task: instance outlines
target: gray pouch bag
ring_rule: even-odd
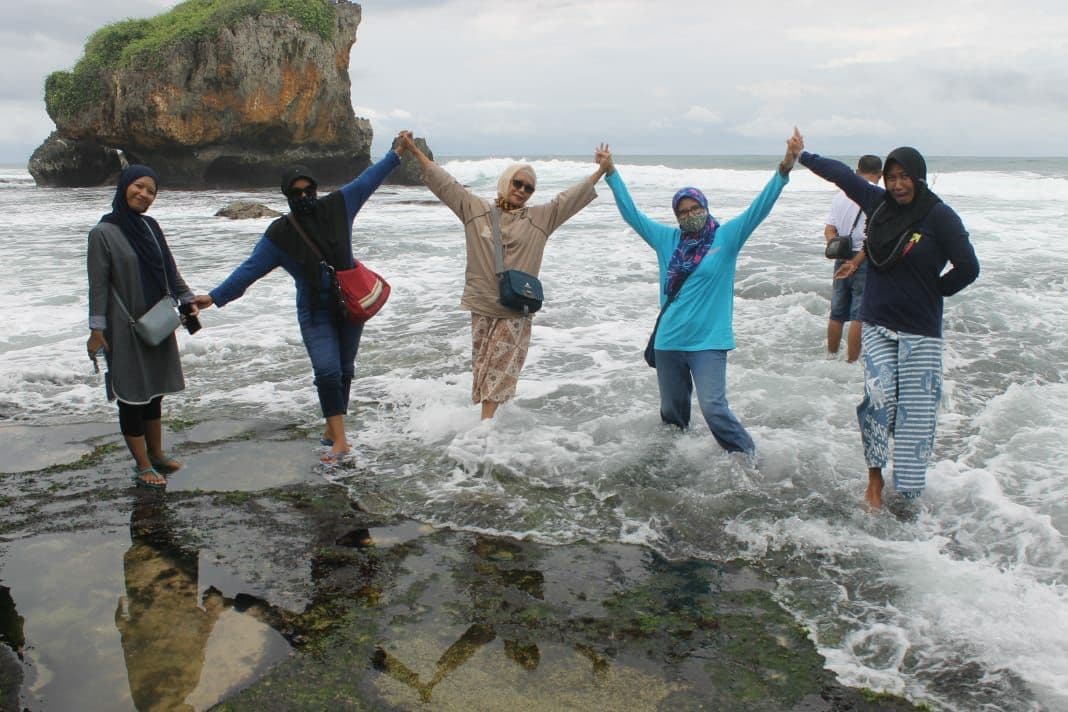
[[[172,334],[180,325],[180,318],[174,306],[173,299],[168,295],[162,298],[147,312],[134,322],[133,328],[138,337],[149,346],[157,346]]]
[[[144,314],[136,320],[131,316],[125,304],[113,287],[113,296],[124,313],[131,327],[139,339],[148,346],[156,347],[171,335],[181,323],[180,318],[175,307],[175,301],[169,294],[165,295],[158,301]]]

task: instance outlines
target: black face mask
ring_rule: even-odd
[[[303,194],[298,197],[289,197],[288,202],[292,212],[296,214],[310,214],[314,212],[317,202],[317,197],[313,188],[309,190],[305,190]]]

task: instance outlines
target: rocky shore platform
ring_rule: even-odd
[[[167,441],[185,465],[163,493],[132,487],[128,455],[112,422],[51,426],[0,425],[0,710],[120,710],[124,709],[313,710],[917,710],[902,699],[841,686],[802,628],[776,603],[770,578],[740,562],[670,561],[643,547],[593,541],[556,546],[429,526],[394,514],[372,471],[350,468],[326,478],[316,463],[314,435],[291,423],[222,421],[168,424]]]

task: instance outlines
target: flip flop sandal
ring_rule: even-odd
[[[333,440],[325,437],[321,437],[319,441],[321,446],[330,447],[334,446]]]
[[[350,449],[340,452],[334,452],[332,451],[325,454],[320,458],[320,463],[327,466],[336,466],[341,465],[352,453],[351,447]]]
[[[164,475],[170,474],[179,470],[183,466],[182,462],[172,457],[164,452],[162,458],[157,459],[150,457],[150,462],[159,474]]]
[[[140,470],[135,464],[132,468],[134,474],[132,480],[136,486],[157,490],[165,490],[166,483],[153,482],[145,479],[146,476],[154,474],[158,477],[162,478],[162,476],[155,468],[151,466]]]

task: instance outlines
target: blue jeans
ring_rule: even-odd
[[[324,418],[347,413],[351,383],[354,375],[356,354],[358,350],[363,326],[346,320],[339,322],[332,317],[329,309],[319,308],[298,314],[302,338],[313,365],[314,380]]]
[[[850,278],[833,280],[830,320],[840,322],[856,321],[858,317],[865,283],[868,263],[864,260]],[[837,259],[834,263],[834,273],[846,261]]]
[[[696,384],[699,407],[716,441],[727,451],[736,452],[755,453],[755,444],[745,428],[731,411],[726,400],[725,381],[727,354],[726,350],[678,351],[655,350],[656,369],[661,402],[661,417],[663,421],[685,429],[689,425],[692,393]]]

